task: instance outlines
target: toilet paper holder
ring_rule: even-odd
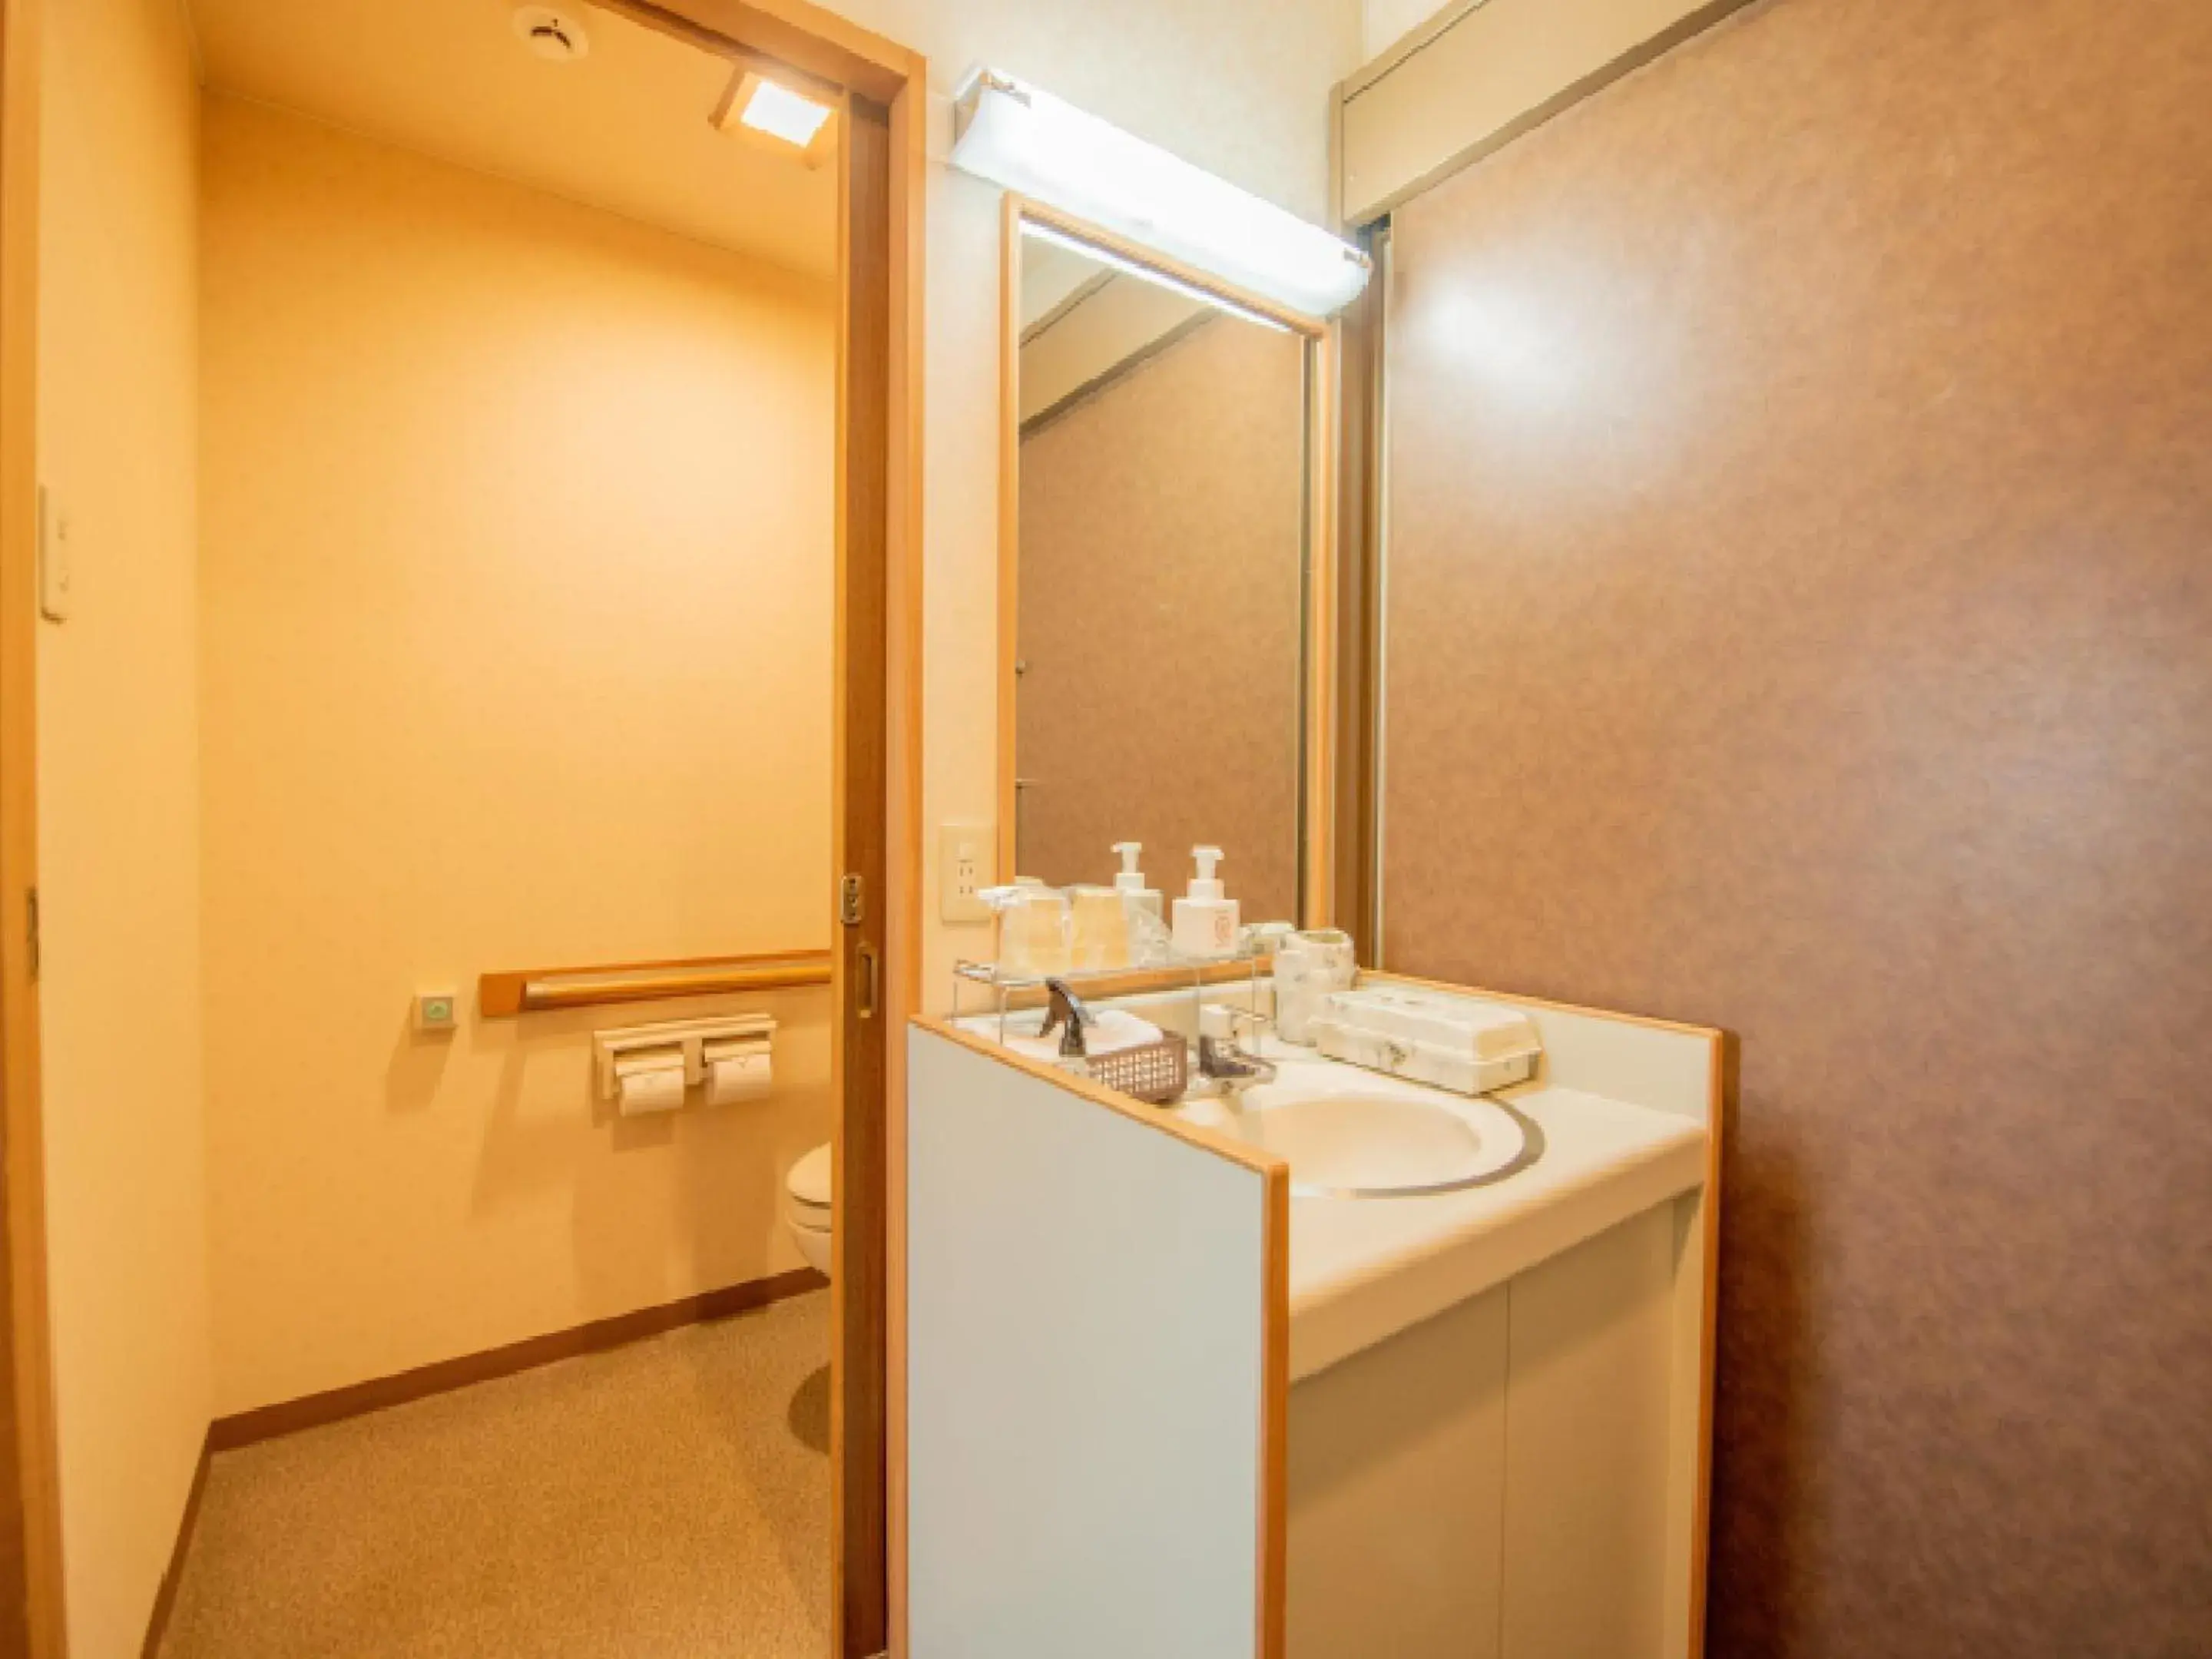
[[[659,1023],[594,1032],[592,1040],[598,1092],[602,1100],[617,1100],[620,1094],[619,1060],[647,1060],[665,1055],[670,1067],[680,1058],[687,1088],[703,1085],[713,1062],[744,1054],[770,1053],[776,1021],[768,1015],[747,1014]]]

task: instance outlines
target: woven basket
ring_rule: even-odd
[[[1188,1082],[1188,1044],[1182,1036],[1169,1034],[1157,1041],[1085,1059],[1086,1075],[1106,1088],[1151,1104],[1164,1105],[1180,1098]]]

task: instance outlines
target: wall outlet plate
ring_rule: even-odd
[[[445,1032],[455,1030],[458,1024],[458,993],[450,989],[418,993],[414,1000],[415,1030],[422,1032]]]
[[[984,887],[992,884],[994,854],[993,831],[989,824],[969,823],[945,823],[940,826],[939,884],[940,920],[946,924],[987,924],[994,919],[992,910],[977,896]]]

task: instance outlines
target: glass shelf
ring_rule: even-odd
[[[1170,954],[1156,960],[1109,967],[1070,968],[1050,973],[1003,970],[998,963],[962,959],[954,964],[955,977],[971,983],[1010,990],[1042,989],[1048,978],[1059,978],[1074,988],[1093,982],[1151,974],[1194,973],[1202,976],[1207,970],[1244,965],[1254,966],[1272,961],[1272,952],[1253,946],[1223,955],[1200,957]]]
[[[1080,995],[1088,989],[1103,1000],[1122,995],[1189,996],[1188,1035],[1195,1036],[1198,1008],[1207,989],[1224,985],[1247,987],[1247,1006],[1259,1009],[1259,981],[1273,969],[1272,940],[1241,945],[1237,952],[1197,958],[1172,953],[1157,960],[1110,968],[1073,968],[1049,975],[1032,971],[1010,972],[994,963],[963,959],[955,963],[951,1018],[956,1023],[995,1018],[998,1041],[1006,1041],[1010,1016],[1039,1007],[1048,979],[1059,979]]]

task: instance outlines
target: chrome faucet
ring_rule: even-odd
[[[1055,976],[1045,980],[1048,1000],[1047,1017],[1039,1035],[1047,1037],[1066,1023],[1058,1054],[1064,1058],[1080,1058],[1088,1054],[1084,1030],[1096,1022],[1085,1003],[1062,979]]]
[[[1209,1005],[1200,1009],[1197,1066],[1201,1078],[1211,1081],[1220,1093],[1238,1093],[1251,1086],[1273,1082],[1277,1075],[1277,1066],[1242,1046],[1239,1032],[1249,1028],[1255,1042],[1270,1024],[1263,1016],[1218,1005]]]

